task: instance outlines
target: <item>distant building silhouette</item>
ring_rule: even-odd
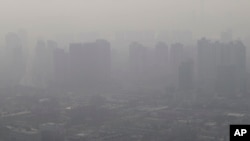
[[[198,40],[198,56],[197,60],[198,60],[197,66],[198,70],[198,85],[199,89],[203,89],[203,91],[208,92],[213,95],[216,91],[217,94],[226,96],[230,95],[232,96],[241,95],[246,93],[246,48],[240,41],[227,43],[214,42],[204,39]]]
[[[182,63],[179,67],[179,82],[178,80],[179,84],[179,89],[183,91],[187,91],[186,92],[190,90],[194,89],[194,64],[192,60],[187,60],[183,62]]]
[[[63,49],[57,48],[56,48],[53,53],[54,59],[53,58],[54,62],[54,75],[55,81],[54,81],[56,86],[60,88],[68,88],[69,82],[69,56]]]
[[[130,65],[130,69],[131,73],[132,73],[139,76],[144,74],[143,73],[146,71],[147,57],[147,48],[140,44],[136,42],[134,42],[130,44],[129,52],[130,58],[129,57],[130,61],[129,59]]]
[[[170,80],[173,86],[178,87],[178,71],[179,67],[183,61],[184,59],[184,49],[183,44],[179,43],[175,43],[177,44],[173,44],[171,45],[170,54],[170,68],[171,66],[170,72],[171,76],[171,80]]]
[[[52,48],[48,48],[45,41],[41,40],[38,40],[36,46],[35,50],[35,54],[33,66],[33,83],[36,87],[45,88],[49,85],[53,79],[53,50]]]
[[[144,80],[144,83],[147,76],[147,64],[148,66],[147,57],[148,57],[147,54],[148,51],[146,47],[145,47],[141,44],[136,42],[132,42],[129,47],[129,57],[130,73],[132,81],[137,85],[141,84]]]
[[[8,77],[5,81],[6,81],[7,85],[11,86],[15,86],[19,84],[21,80],[25,73],[26,69],[25,61],[22,48],[22,42],[19,36],[15,33],[8,33],[5,38],[6,42],[6,53],[7,73],[9,73],[5,76]]]
[[[97,40],[96,42],[84,43],[85,44],[75,43],[70,45],[70,70],[72,85],[79,88],[79,87],[82,88],[86,87],[86,89],[92,90],[97,89],[105,85],[109,81],[111,73],[111,51],[109,42],[108,42],[104,40]]]
[[[198,88],[205,92],[207,92],[211,94],[213,94],[215,89],[216,67],[216,61],[217,63],[216,56],[216,48],[212,43],[212,42],[208,40],[203,38],[204,39],[198,40],[197,57],[197,63],[198,75],[197,79]]]
[[[218,66],[217,73],[217,80],[216,82],[217,90],[220,94],[224,94],[233,96],[241,94],[241,95],[246,93],[246,48],[240,41],[236,41],[238,42],[235,42],[220,44],[220,46],[217,46],[217,53],[220,55],[217,55],[217,68]]]
[[[155,47],[154,54],[154,70],[155,76],[154,74],[156,81],[161,84],[157,84],[159,85],[163,85],[161,86],[165,87],[169,84],[167,82],[169,81],[168,78],[170,66],[169,65],[169,49],[167,45],[163,42],[158,42]]]

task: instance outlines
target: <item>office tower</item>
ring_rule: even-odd
[[[6,42],[6,56],[7,70],[6,70],[8,74],[6,77],[6,83],[10,86],[14,86],[19,84],[25,73],[26,67],[22,49],[22,43],[20,37],[15,33],[8,33],[5,38]]]
[[[69,84],[69,56],[63,49],[57,48],[55,48],[53,53],[54,59],[53,58],[54,62],[54,78],[55,86],[62,88],[67,88],[67,87]]]
[[[147,70],[148,72],[147,64],[148,66],[147,57],[147,48],[140,44],[136,42],[134,42],[130,44],[129,51],[129,57],[130,73],[131,79],[135,86],[137,86],[143,83],[147,77]]]
[[[140,44],[136,42],[134,42],[130,44],[129,52],[130,58],[129,57],[130,67],[130,72],[135,75],[142,76],[144,75],[146,71],[147,57],[147,48]]]
[[[110,44],[109,42],[105,40],[99,39],[98,41],[97,39],[95,43],[97,47],[96,54],[97,61],[96,59],[98,65],[97,68],[98,66],[97,70],[100,71],[96,73],[99,74],[101,79],[105,81],[109,81],[107,80],[110,79],[111,75],[111,49]]]
[[[115,40],[113,44],[112,45],[112,46],[114,50],[111,51],[115,51],[115,60],[111,60],[114,62],[113,65],[117,71],[118,70],[120,72],[128,71],[129,65],[128,61],[129,55],[129,49],[128,47],[130,43],[127,39],[126,33],[124,32],[116,32],[115,36]],[[120,73],[119,75],[121,75]]]
[[[33,66],[33,84],[37,87],[44,88],[48,87],[53,79],[52,76],[52,65],[51,65],[53,60],[52,59],[52,50],[49,50],[46,45],[46,42],[42,40],[38,40],[36,46],[35,50],[35,54]]]
[[[247,75],[246,68],[246,46],[240,41],[236,41],[234,45],[235,45],[235,53],[234,53],[236,69],[237,69],[238,79],[235,81],[239,84],[237,84],[238,89],[237,93],[238,92],[243,95],[247,93],[247,89],[246,82],[247,84],[246,76],[247,78],[246,73]]]
[[[246,94],[246,47],[239,41],[235,42],[233,42],[221,44],[217,49],[218,54],[217,57],[217,64],[218,70],[217,68],[216,85],[216,89],[219,95],[236,97],[234,96],[238,95],[242,95]]]
[[[108,41],[100,39],[98,39],[97,41],[92,44],[94,45],[90,53],[92,57],[90,64],[91,63],[92,63],[90,67],[91,68],[91,72],[90,75],[92,75],[92,78],[91,78],[93,89],[107,90],[110,84],[111,78],[111,51],[110,44]]]
[[[179,67],[183,61],[184,60],[183,56],[184,56],[183,48],[183,44],[179,43],[176,43],[171,45],[170,54],[170,77],[171,75],[170,79],[171,85],[175,86],[173,87],[178,87],[178,71]]]
[[[85,72],[84,68],[86,68],[87,63],[88,59],[88,55],[90,55],[86,52],[88,51],[84,51],[83,44],[79,43],[71,43],[70,46],[69,50],[70,56],[70,82],[71,84],[74,88],[83,87],[84,83],[83,79],[84,80],[85,79],[84,76]]]
[[[197,78],[198,88],[204,92],[210,93],[210,94],[214,92],[215,87],[216,69],[216,61],[217,63],[216,56],[216,48],[214,44],[212,44],[212,42],[208,40],[203,38],[204,39],[198,40],[197,55],[197,66],[198,74]]]
[[[86,89],[92,90],[100,88],[107,84],[110,78],[111,74],[111,51],[109,42],[108,42],[104,40],[98,40],[95,42],[86,43],[82,44],[78,43],[74,43],[70,45],[70,72],[71,76],[72,84],[73,85],[77,87],[86,87]]]
[[[178,74],[179,80],[179,89],[183,91],[188,91],[193,89],[194,87],[194,64],[192,60],[187,60],[183,62],[182,62],[180,66],[179,67],[179,72],[178,70],[179,76]]]
[[[154,58],[154,67],[153,65],[154,72],[153,70],[155,78],[158,83],[158,85],[163,85],[161,86],[166,87],[167,85],[169,72],[170,67],[169,66],[169,55],[168,46],[163,42],[158,42],[155,47]]]
[[[21,44],[22,46],[23,58],[25,62],[25,65],[28,65],[27,62],[29,58],[29,51],[30,51],[28,39],[28,32],[25,30],[22,29],[18,31],[17,34],[20,39]]]
[[[58,49],[58,45],[56,41],[52,40],[47,40],[47,51],[48,55],[47,53],[48,57],[47,55],[48,64],[47,68],[48,72],[48,74],[51,80],[49,81],[53,81],[55,78],[54,79],[55,75],[55,68],[54,68],[55,66],[54,61],[55,63],[54,58],[55,60],[54,55],[54,50]]]

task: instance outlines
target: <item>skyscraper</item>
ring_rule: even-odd
[[[176,43],[171,45],[170,54],[170,69],[171,67],[170,72],[171,76],[170,80],[172,84],[170,85],[175,85],[173,86],[178,87],[178,71],[179,67],[183,61],[184,59],[184,49],[183,44],[179,43]]]
[[[220,45],[217,49],[220,54],[217,57],[218,62],[217,65],[218,69],[217,70],[217,81],[216,87],[217,85],[217,91],[222,95],[232,95],[230,96],[242,95],[246,94],[246,47],[239,41],[235,41],[237,42],[224,43]]]
[[[95,42],[91,42],[82,44],[78,43],[70,44],[70,71],[72,83],[74,86],[83,88],[84,87],[89,90],[92,89],[92,90],[97,89],[105,85],[109,80],[111,73],[111,51],[109,42],[108,42],[104,40],[98,40]]]
[[[54,62],[54,71],[55,85],[61,88],[68,88],[67,85],[68,87],[69,81],[69,57],[67,53],[62,49],[58,48],[56,48],[53,53],[54,59],[53,58]]]
[[[215,90],[216,66],[217,59],[216,58],[216,47],[212,42],[208,40],[203,38],[204,39],[198,40],[197,55],[197,64],[198,74],[197,78],[198,88],[205,92],[207,92],[211,94]]]
[[[33,66],[33,83],[36,87],[45,88],[49,85],[50,85],[51,81],[53,80],[52,75],[52,67],[51,65],[53,61],[53,59],[52,55],[53,51],[48,49],[47,45],[46,47],[46,42],[42,40],[38,40],[36,46],[35,50],[35,54]]]
[[[25,73],[26,67],[24,57],[23,58],[22,43],[20,37],[15,33],[8,33],[5,38],[6,40],[6,51],[7,61],[6,63],[8,64],[7,68],[7,72],[10,74],[6,75],[9,77],[6,80],[7,84],[13,86],[18,85],[20,82]]]
[[[130,73],[131,79],[135,87],[136,86],[141,86],[141,84],[145,82],[145,79],[147,79],[147,73],[148,69],[147,64],[148,66],[147,55],[147,48],[142,45],[141,44],[136,42],[132,42],[130,45],[129,50],[129,57]]]
[[[185,91],[192,90],[194,87],[194,64],[192,60],[187,60],[182,63],[181,64],[179,67],[179,72],[178,70],[179,76],[178,74],[179,82],[178,80],[179,84],[179,89]]]
[[[168,46],[163,42],[158,42],[156,45],[154,55],[154,75],[155,79],[158,83],[158,85],[162,85],[164,87],[168,86],[167,85],[169,72],[170,67],[169,64],[169,55]]]

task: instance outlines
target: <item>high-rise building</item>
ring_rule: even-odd
[[[7,84],[12,86],[17,85],[19,84],[21,80],[25,73],[26,68],[25,61],[23,54],[22,47],[22,43],[20,37],[15,33],[8,33],[5,38],[6,40],[6,62],[8,64],[7,69],[8,74],[7,77],[8,77],[6,80]]]
[[[167,85],[169,72],[170,67],[169,64],[169,55],[168,46],[163,42],[158,42],[156,45],[154,55],[154,71],[154,76],[156,80],[159,84],[157,85],[162,85],[164,87],[168,86]]]
[[[184,49],[183,44],[179,43],[176,43],[171,45],[170,54],[170,72],[171,76],[170,80],[173,86],[178,87],[178,71],[179,67],[183,61],[184,59]]]
[[[55,81],[54,81],[56,86],[64,88],[67,88],[67,85],[69,85],[69,57],[67,53],[62,49],[58,48],[57,47],[54,51],[53,55],[54,57],[54,64],[53,62],[54,66],[54,75]]]
[[[192,90],[194,87],[194,64],[192,60],[188,60],[184,62],[179,66],[179,72],[178,70],[179,76],[178,74],[179,80],[179,89],[185,91]]]
[[[231,94],[231,96],[242,95],[246,93],[246,47],[239,41],[235,42],[220,44],[222,45],[217,48],[217,53],[218,51],[219,55],[217,55],[217,67],[218,67],[217,71],[216,84],[218,93],[221,94],[227,95]]]
[[[79,43],[74,43],[70,44],[69,52],[70,54],[70,77],[71,85],[74,87],[82,87],[84,85],[83,81],[85,78],[84,79],[85,69],[87,64],[89,53],[88,55],[87,51],[84,51],[83,44]]]
[[[35,52],[33,67],[33,84],[37,87],[45,88],[50,84],[53,79],[53,73],[52,66],[53,68],[52,62],[53,64],[53,60],[52,53],[53,55],[53,50],[49,50],[47,46],[45,41],[41,40],[38,40],[36,45]]]
[[[129,52],[130,58],[129,57],[130,67],[130,71],[131,73],[136,75],[139,76],[143,76],[145,74],[147,62],[147,48],[140,44],[136,42],[134,42],[130,44]]]
[[[104,40],[97,40],[96,42],[84,43],[85,44],[75,43],[70,45],[70,72],[71,76],[72,84],[73,85],[77,87],[85,87],[88,89],[97,89],[105,85],[109,81],[111,74],[111,51],[109,42],[108,42]]]
[[[240,41],[227,43],[214,42],[204,39],[198,40],[198,56],[197,60],[198,76],[198,88],[203,90],[204,92],[208,92],[213,95],[215,92],[219,95],[223,95],[225,96],[232,95],[230,96],[242,95],[246,93],[246,48]]]
[[[198,69],[197,84],[198,88],[202,90],[211,94],[211,92],[214,92],[215,88],[216,70],[216,62],[218,61],[216,57],[216,47],[212,42],[204,38],[198,41],[197,54],[197,71]]]
[[[147,48],[140,44],[141,43],[134,42],[130,44],[129,53],[129,57],[130,73],[131,79],[135,86],[137,86],[142,83],[146,81],[144,80],[147,79],[148,63],[147,52],[148,52]]]

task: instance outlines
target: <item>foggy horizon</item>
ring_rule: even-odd
[[[42,36],[53,38],[58,35],[63,34],[70,34],[85,31],[92,31],[109,32],[133,30],[151,30],[155,31],[170,30],[187,30],[193,32],[194,37],[218,37],[221,31],[224,31],[229,29],[233,31],[236,38],[240,38],[242,39],[249,38],[250,34],[246,29],[250,23],[249,14],[249,8],[250,2],[246,0],[222,0],[218,1],[212,0],[193,0],[189,1],[179,0],[149,0],[145,1],[141,0],[133,0],[124,1],[106,0],[102,1],[98,0],[82,0],[64,1],[54,0],[50,1],[32,0],[26,0],[18,1],[11,0],[7,1],[2,1],[0,6],[1,26],[6,27],[0,31],[0,35],[3,35],[10,31],[21,29],[27,30],[31,35]]]

